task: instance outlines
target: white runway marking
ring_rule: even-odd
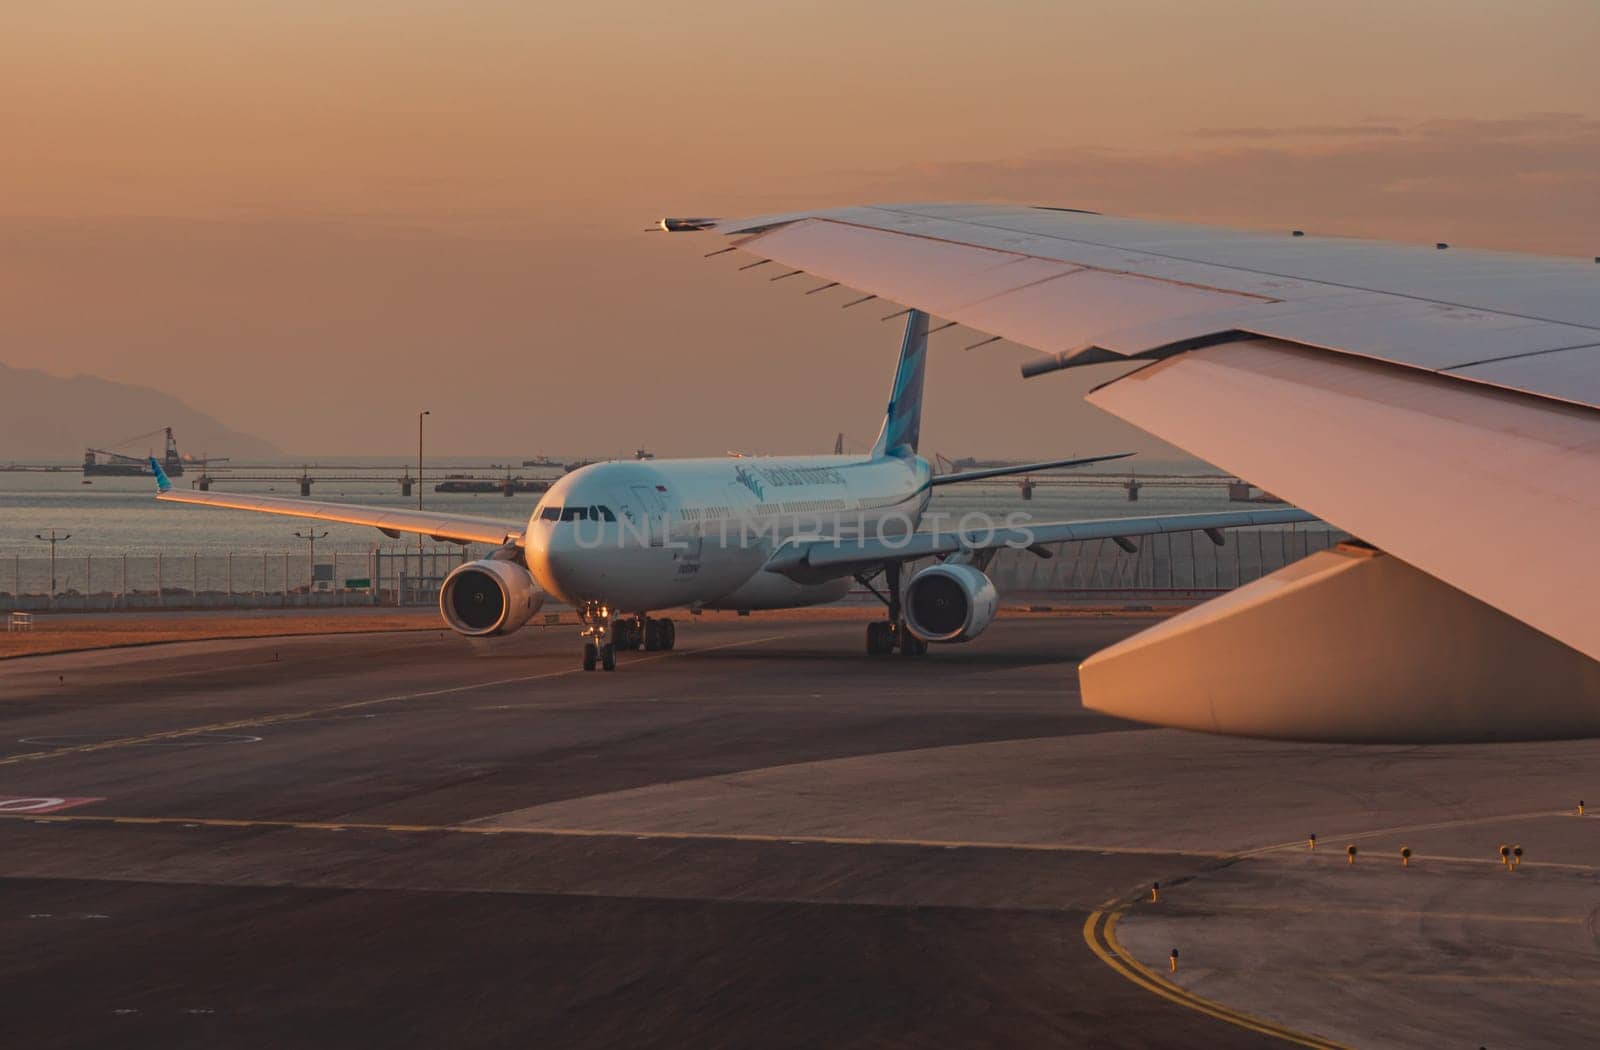
[[[104,800],[100,797],[42,797],[0,796],[0,814],[40,814],[51,813]]]
[[[259,743],[263,737],[244,734],[205,733],[179,739],[152,741],[148,743],[129,746],[153,746],[184,747],[203,746],[211,744]],[[31,745],[68,748],[108,739],[95,734],[65,734],[54,736],[20,738],[18,742]]]
[[[385,704],[455,695],[481,689],[586,674],[602,675],[606,672],[585,672],[579,666],[567,669],[385,696],[322,708],[242,719],[230,722],[192,727],[60,748],[56,750],[18,754],[0,758],[0,766],[148,744],[241,729],[256,728],[359,710]],[[626,661],[628,666],[670,658],[689,658],[707,653],[777,640],[785,636],[778,634],[742,640],[704,648],[656,654]]]

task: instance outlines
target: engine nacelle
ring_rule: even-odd
[[[907,626],[916,637],[927,642],[963,642],[978,637],[994,618],[998,604],[997,590],[986,574],[971,565],[946,563],[927,567],[914,575],[905,590],[904,607]]]
[[[461,565],[449,574],[441,587],[439,599],[441,615],[450,628],[465,636],[480,637],[511,633],[526,624],[542,605],[544,596],[526,568],[518,562],[491,558]]]

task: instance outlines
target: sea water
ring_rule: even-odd
[[[0,557],[47,555],[49,547],[35,536],[71,535],[56,548],[61,556],[156,553],[303,552],[307,542],[294,534],[310,531],[311,521],[257,513],[156,502],[152,477],[83,478],[77,468],[54,473],[0,471]],[[1224,480],[1203,463],[1149,463],[1136,466],[1136,475],[1180,474],[1183,479],[1142,478],[1138,501],[1129,501],[1125,485],[1130,473],[1037,475],[1033,498],[1025,501],[1016,478],[940,487],[929,510],[946,515],[945,522],[956,525],[967,515],[992,515],[1000,524],[1012,512],[1027,514],[1037,522],[1247,509],[1246,504],[1230,503]],[[429,510],[503,520],[520,530],[539,502],[540,493],[437,493],[432,490],[445,471],[425,466],[423,504]],[[315,481],[309,499],[414,510],[417,495],[403,496],[396,478],[370,481]],[[415,539],[395,541],[368,527],[315,522],[319,551],[351,553],[415,545]],[[282,474],[285,480],[270,482],[232,482],[220,471],[211,491],[298,497],[301,466],[235,467],[238,474]],[[338,458],[338,462],[355,466],[319,471],[329,475],[398,470],[395,460]],[[451,472],[503,478],[505,461],[456,459]],[[195,468],[173,482],[175,488],[189,488],[200,472]],[[538,470],[513,467],[511,473],[539,477]],[[1072,484],[1057,484],[1044,478],[1070,480]]]

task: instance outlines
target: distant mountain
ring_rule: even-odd
[[[233,431],[213,418],[160,391],[83,375],[63,378],[0,364],[0,462],[80,462],[85,447],[101,447],[159,427],[173,426],[181,453],[261,460],[281,458],[281,450],[261,438]],[[135,448],[115,449],[134,456],[161,447],[159,436]]]

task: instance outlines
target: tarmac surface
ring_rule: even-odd
[[[0,665],[0,968],[7,1045],[213,1047],[1283,1046],[1365,1045],[1588,1046],[1600,1030],[1600,818],[1574,811],[1585,791],[1600,806],[1600,743],[1424,748],[1338,747],[1247,742],[1135,727],[1078,705],[1076,662],[1149,622],[1082,617],[1001,620],[977,643],[913,658],[864,656],[859,620],[681,618],[675,653],[623,654],[617,673],[581,673],[573,628],[533,628],[491,643],[420,632],[192,643],[9,660]],[[1516,872],[1498,862],[1500,842],[1525,848]]]

